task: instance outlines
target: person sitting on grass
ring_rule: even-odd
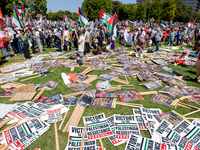
[[[102,49],[98,44],[97,42],[96,44],[96,48],[93,52],[94,55],[98,55],[102,54]]]
[[[142,53],[143,50],[138,44],[135,49],[136,54],[135,52],[136,57],[138,57],[143,58],[143,54]]]
[[[174,66],[181,65],[185,67],[186,67],[186,62],[185,61],[187,60],[188,56],[187,55],[187,51],[184,51],[182,55],[178,56],[175,60]]]

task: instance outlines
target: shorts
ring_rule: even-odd
[[[65,46],[70,46],[70,42],[65,40],[64,42]]]

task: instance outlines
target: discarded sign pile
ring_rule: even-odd
[[[51,123],[54,123],[55,133],[56,149],[59,149],[59,141],[56,122],[62,121],[58,129],[61,130],[63,135],[67,136],[66,132],[69,133],[65,150],[86,149],[104,150],[104,146],[101,139],[108,138],[113,145],[116,146],[126,143],[125,150],[133,149],[150,150],[185,150],[187,149],[196,150],[200,149],[200,121],[194,119],[200,119],[187,117],[193,114],[200,112],[200,108],[180,102],[183,101],[191,101],[196,103],[200,103],[200,89],[192,86],[187,87],[186,82],[182,80],[183,76],[173,76],[168,73],[181,75],[179,72],[175,71],[168,67],[168,62],[173,61],[176,54],[172,51],[171,53],[161,52],[162,53],[144,54],[150,58],[138,59],[134,59],[127,54],[125,48],[119,48],[111,52],[107,52],[97,56],[86,56],[86,65],[78,65],[79,59],[75,60],[77,56],[77,52],[73,52],[66,54],[58,52],[47,54],[42,54],[26,62],[14,64],[0,69],[4,73],[0,75],[0,84],[5,84],[0,87],[5,90],[0,93],[0,97],[10,97],[9,101],[31,100],[35,102],[17,103],[14,105],[0,105],[0,111],[4,107],[10,111],[0,112],[0,129],[7,124],[12,124],[1,132],[0,140],[1,142],[0,149],[24,149],[28,146],[49,129]],[[51,67],[68,67],[69,72],[60,74],[66,86],[66,91],[71,94],[61,95],[66,93],[52,93],[49,95],[42,95],[45,90],[53,90],[61,84],[52,80],[47,81],[40,84],[36,83],[28,84],[19,83],[21,82],[36,78],[51,73]],[[133,114],[125,115],[115,114],[106,118],[107,114],[102,113],[92,116],[87,116],[83,115],[85,110],[95,107],[114,109],[118,109],[119,106],[133,107]],[[134,104],[139,100],[141,101],[145,99],[145,95],[151,95],[150,101],[156,103],[172,108],[184,107],[193,111],[183,115],[180,114],[175,111],[164,112],[160,109],[154,108],[144,108],[142,104]],[[134,83],[133,78],[138,78],[141,83],[139,85],[151,90],[156,90],[158,91],[139,92],[139,87],[137,90],[136,84],[130,86],[130,83]],[[141,136],[141,130],[147,130],[151,136],[151,140]],[[75,107],[71,115],[67,117],[70,107]],[[78,127],[80,121],[83,117],[84,127]],[[193,66],[194,62],[192,59],[187,62],[188,65]],[[95,70],[100,70],[101,75],[95,75]],[[113,82],[117,82],[122,85],[113,85]],[[99,140],[101,147],[97,146],[97,140]],[[114,58],[105,58],[118,54]],[[69,89],[76,92],[71,93],[67,91]],[[93,85],[94,89],[86,90]],[[169,74],[162,73],[158,71],[165,71]],[[42,61],[45,56],[48,60]],[[161,85],[165,82],[168,86]],[[187,120],[193,119],[192,123]],[[21,80],[18,82],[13,82],[16,80]],[[36,95],[36,90],[40,91]],[[78,69],[79,73],[74,72]],[[66,55],[72,54],[71,57]],[[86,67],[85,71],[82,67]],[[165,48],[166,51],[170,48]]]

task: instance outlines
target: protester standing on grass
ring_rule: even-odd
[[[27,33],[28,35],[28,31],[27,29],[24,33],[24,30],[21,30],[21,32],[20,36],[22,41],[24,45],[24,55],[25,59],[30,59],[31,58],[30,55],[29,48],[28,37]]]
[[[81,31],[79,32],[78,45],[78,49],[81,60],[83,65],[85,64],[84,54],[85,40],[85,36],[83,35],[83,31]]]
[[[70,46],[70,39],[68,38],[69,34],[69,32],[67,26],[65,26],[64,31],[64,35],[63,33],[64,39],[64,45],[66,46],[67,50],[67,52],[69,52]]]
[[[40,52],[41,54],[43,51],[43,47],[42,42],[40,37],[40,33],[38,29],[39,28],[35,28],[36,31],[35,34],[36,41],[38,45]]]
[[[200,75],[200,50],[198,53],[196,64],[196,76],[195,80],[198,82],[200,82],[200,77],[199,79]]]
[[[33,34],[30,28],[26,29],[28,30],[28,37],[31,44],[32,54],[36,54],[35,47],[35,43]]]
[[[85,28],[85,43],[86,49],[86,53],[90,53],[90,46],[89,48],[90,40],[90,33],[89,33],[87,28]]]
[[[155,38],[156,51],[159,51],[159,42],[160,42],[162,38],[162,34],[160,30],[160,28],[158,28],[157,31],[154,36]]]

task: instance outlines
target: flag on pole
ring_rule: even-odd
[[[14,24],[22,30],[24,27],[21,20],[20,19],[18,13],[19,15],[19,13],[15,4],[14,5],[13,17],[12,22]]]
[[[0,19],[5,20],[5,18],[3,16],[1,9],[0,10]]]
[[[69,24],[69,23],[67,19],[67,17],[64,13],[63,16],[63,22],[67,23],[68,26]]]
[[[78,19],[80,23],[82,23],[84,29],[86,27],[86,23],[87,24],[89,19],[87,18],[85,14],[81,11],[80,7],[78,7]]]
[[[170,23],[171,27],[172,26],[172,22],[173,23],[171,18]]]
[[[101,22],[105,24],[108,22],[106,21],[110,21],[109,20],[112,16],[104,11],[104,10],[101,9],[99,18],[99,22]]]
[[[160,23],[159,25],[161,28],[165,28],[166,26],[165,27],[164,23]]]
[[[22,17],[24,14],[24,6],[20,7],[22,8],[18,8],[19,13]]]
[[[106,22],[107,27],[109,31],[110,32],[112,37],[117,38],[117,36],[116,31],[117,33],[116,24],[116,19],[115,14],[108,20],[110,21]]]
[[[152,16],[151,22],[154,22],[155,20]]]

